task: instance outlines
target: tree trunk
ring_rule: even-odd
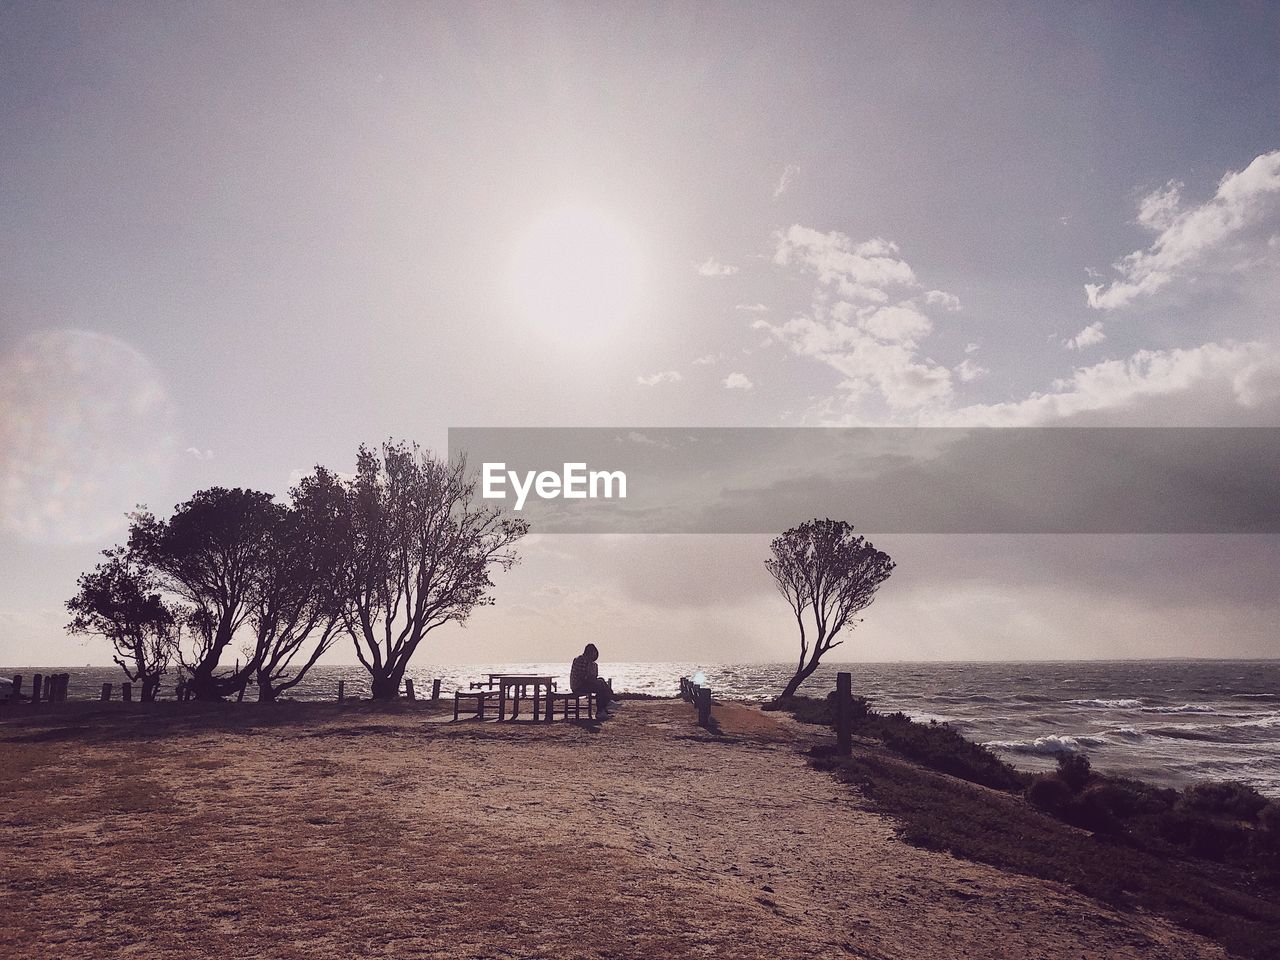
[[[374,675],[371,680],[372,698],[376,700],[394,700],[399,698],[399,693],[403,675],[403,669],[393,669],[380,675]]]
[[[214,664],[210,664],[207,660],[197,666],[190,679],[187,688],[192,698],[201,701],[220,700],[221,698],[217,683],[213,675]]]
[[[801,685],[816,669],[818,665],[818,660],[816,657],[795,672],[795,674],[788,683],[781,695],[781,699],[787,699],[794,696]]]
[[[258,695],[258,703],[272,703],[276,701],[276,691],[271,682],[270,678],[264,675],[259,675],[257,679]]]

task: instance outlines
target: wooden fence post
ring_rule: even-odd
[[[697,687],[698,692],[696,701],[698,712],[698,721],[700,725],[705,727],[710,724],[712,703],[711,689],[705,686]]]
[[[128,682],[121,683],[122,698],[124,702],[132,702],[132,683]]]
[[[843,756],[850,756],[852,752],[852,707],[851,676],[850,672],[838,672],[837,677],[837,687],[834,708],[838,752]]]
[[[104,682],[101,688],[100,701],[107,702],[111,700],[112,683],[108,682]]]
[[[32,685],[31,702],[34,707],[41,702],[42,696],[43,675],[39,673],[35,673],[32,677]]]
[[[19,701],[23,682],[23,674],[14,674],[12,678],[13,688],[12,696],[13,698],[12,702],[16,704]]]
[[[433,681],[431,699],[433,703],[438,702],[440,698],[441,679],[436,677]]]
[[[407,678],[405,681],[405,686],[406,696],[408,700],[412,701],[416,700],[414,688],[414,684],[412,679]]]
[[[344,702],[345,696],[345,680],[339,679],[338,684],[337,699],[339,703]]]

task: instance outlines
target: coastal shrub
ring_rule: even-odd
[[[1074,792],[1080,792],[1091,779],[1091,764],[1087,755],[1079,752],[1065,752],[1059,754],[1057,760],[1057,770],[1059,778]]]
[[[1055,775],[1042,775],[1034,779],[1026,793],[1027,800],[1035,806],[1045,811],[1056,815],[1063,809],[1072,798],[1073,792],[1062,779]]]
[[[1127,832],[1129,824],[1137,818],[1158,817],[1172,809],[1179,794],[1172,789],[1160,788],[1135,780],[1092,775],[1092,781],[1082,789],[1073,786],[1059,773],[1038,775],[1026,792],[1026,798],[1033,805],[1073,825],[1099,833],[1117,835]]]
[[[1270,801],[1259,811],[1257,819],[1260,827],[1266,831],[1280,836],[1280,801]]]
[[[948,724],[931,721],[927,724],[915,722],[901,713],[885,715],[869,712],[865,717],[855,721],[855,732],[881,740],[890,750],[917,761],[930,768],[978,784],[1000,790],[1021,790],[1026,782],[1026,777],[997,756],[989,749],[964,737]]]
[[[1219,819],[1183,809],[1179,807],[1163,816],[1158,821],[1159,834],[1167,841],[1184,848],[1196,857],[1219,862],[1235,859],[1247,853],[1250,847],[1253,831],[1238,822]]]
[[[1093,785],[1070,797],[1060,812],[1061,819],[1072,825],[1104,835],[1118,835],[1125,832],[1122,820],[1114,806],[1117,801],[1117,792],[1104,782]]]
[[[1161,788],[1138,780],[1116,777],[1100,778],[1095,776],[1096,783],[1088,789],[1096,791],[1113,813],[1124,818],[1159,815],[1173,808],[1179,796],[1178,792],[1170,788]]]
[[[965,738],[949,725],[932,721],[926,724],[914,721],[900,712],[885,715],[872,711],[866,698],[854,697],[853,731],[857,735],[880,741],[889,749],[935,770],[978,784],[1000,790],[1022,790],[1029,778],[1008,764],[987,748]],[[773,700],[763,706],[764,710],[786,710],[803,722],[831,726],[835,721],[830,700],[799,696]]]
[[[1238,781],[1214,781],[1194,784],[1184,791],[1180,804],[1184,810],[1253,822],[1268,804],[1268,800],[1254,788]]]
[[[871,711],[869,702],[866,697],[856,696],[851,697],[852,705],[852,715],[855,720],[863,718],[869,715]],[[834,704],[833,699],[836,695],[834,692],[828,696],[828,703],[834,711]]]
[[[805,696],[777,697],[763,704],[762,709],[768,711],[782,711],[790,713],[801,722],[829,726],[834,723],[834,717],[829,700]]]
[[[1147,911],[1219,942],[1234,956],[1260,960],[1280,960],[1280,871],[1269,869],[1275,855],[1255,856],[1246,850],[1242,858],[1209,864],[1172,848],[1154,832],[1157,824],[1173,814],[1180,792],[1095,774],[1094,781],[1077,796],[1054,773],[1038,775],[1028,786],[1027,800],[1055,795],[1068,803],[1083,803],[1072,815],[1083,819],[1127,803],[1164,811],[1151,816],[1140,812],[1125,823],[1122,838],[1099,831],[1088,835],[1014,795],[965,786],[922,767],[881,755],[857,752],[853,758],[817,757],[812,763],[857,786],[877,810],[897,819],[903,841],[1026,875],[1060,882],[1124,911]],[[1264,834],[1235,823],[1243,833]]]

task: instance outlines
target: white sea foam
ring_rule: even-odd
[[[1078,699],[1066,700],[1067,704],[1094,706],[1115,709],[1135,709],[1143,707],[1143,701],[1137,699],[1126,698],[1122,699]]]
[[[1211,706],[1200,704],[1183,704],[1179,706],[1161,706],[1143,707],[1144,712],[1164,714],[1203,713],[1211,713],[1216,712],[1215,708]]]
[[[1033,755],[1051,755],[1064,753],[1081,752],[1090,747],[1102,746],[1108,742],[1105,738],[1093,736],[1072,736],[1050,735],[1027,741],[988,741],[983,745],[994,750]]]
[[[907,716],[914,721],[925,723],[931,722],[944,723],[950,723],[955,722],[957,718],[950,716],[942,715],[925,711],[905,711]]]
[[[1145,732],[1132,727],[1122,727],[1108,732],[1107,738],[1116,738],[1130,742],[1136,742],[1146,738]]]

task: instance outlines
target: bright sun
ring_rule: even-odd
[[[626,320],[634,308],[641,277],[641,261],[634,241],[618,223],[597,210],[581,207],[565,207],[547,213],[534,222],[517,240],[511,274],[511,293],[519,312],[544,328],[578,337],[605,332]]]

